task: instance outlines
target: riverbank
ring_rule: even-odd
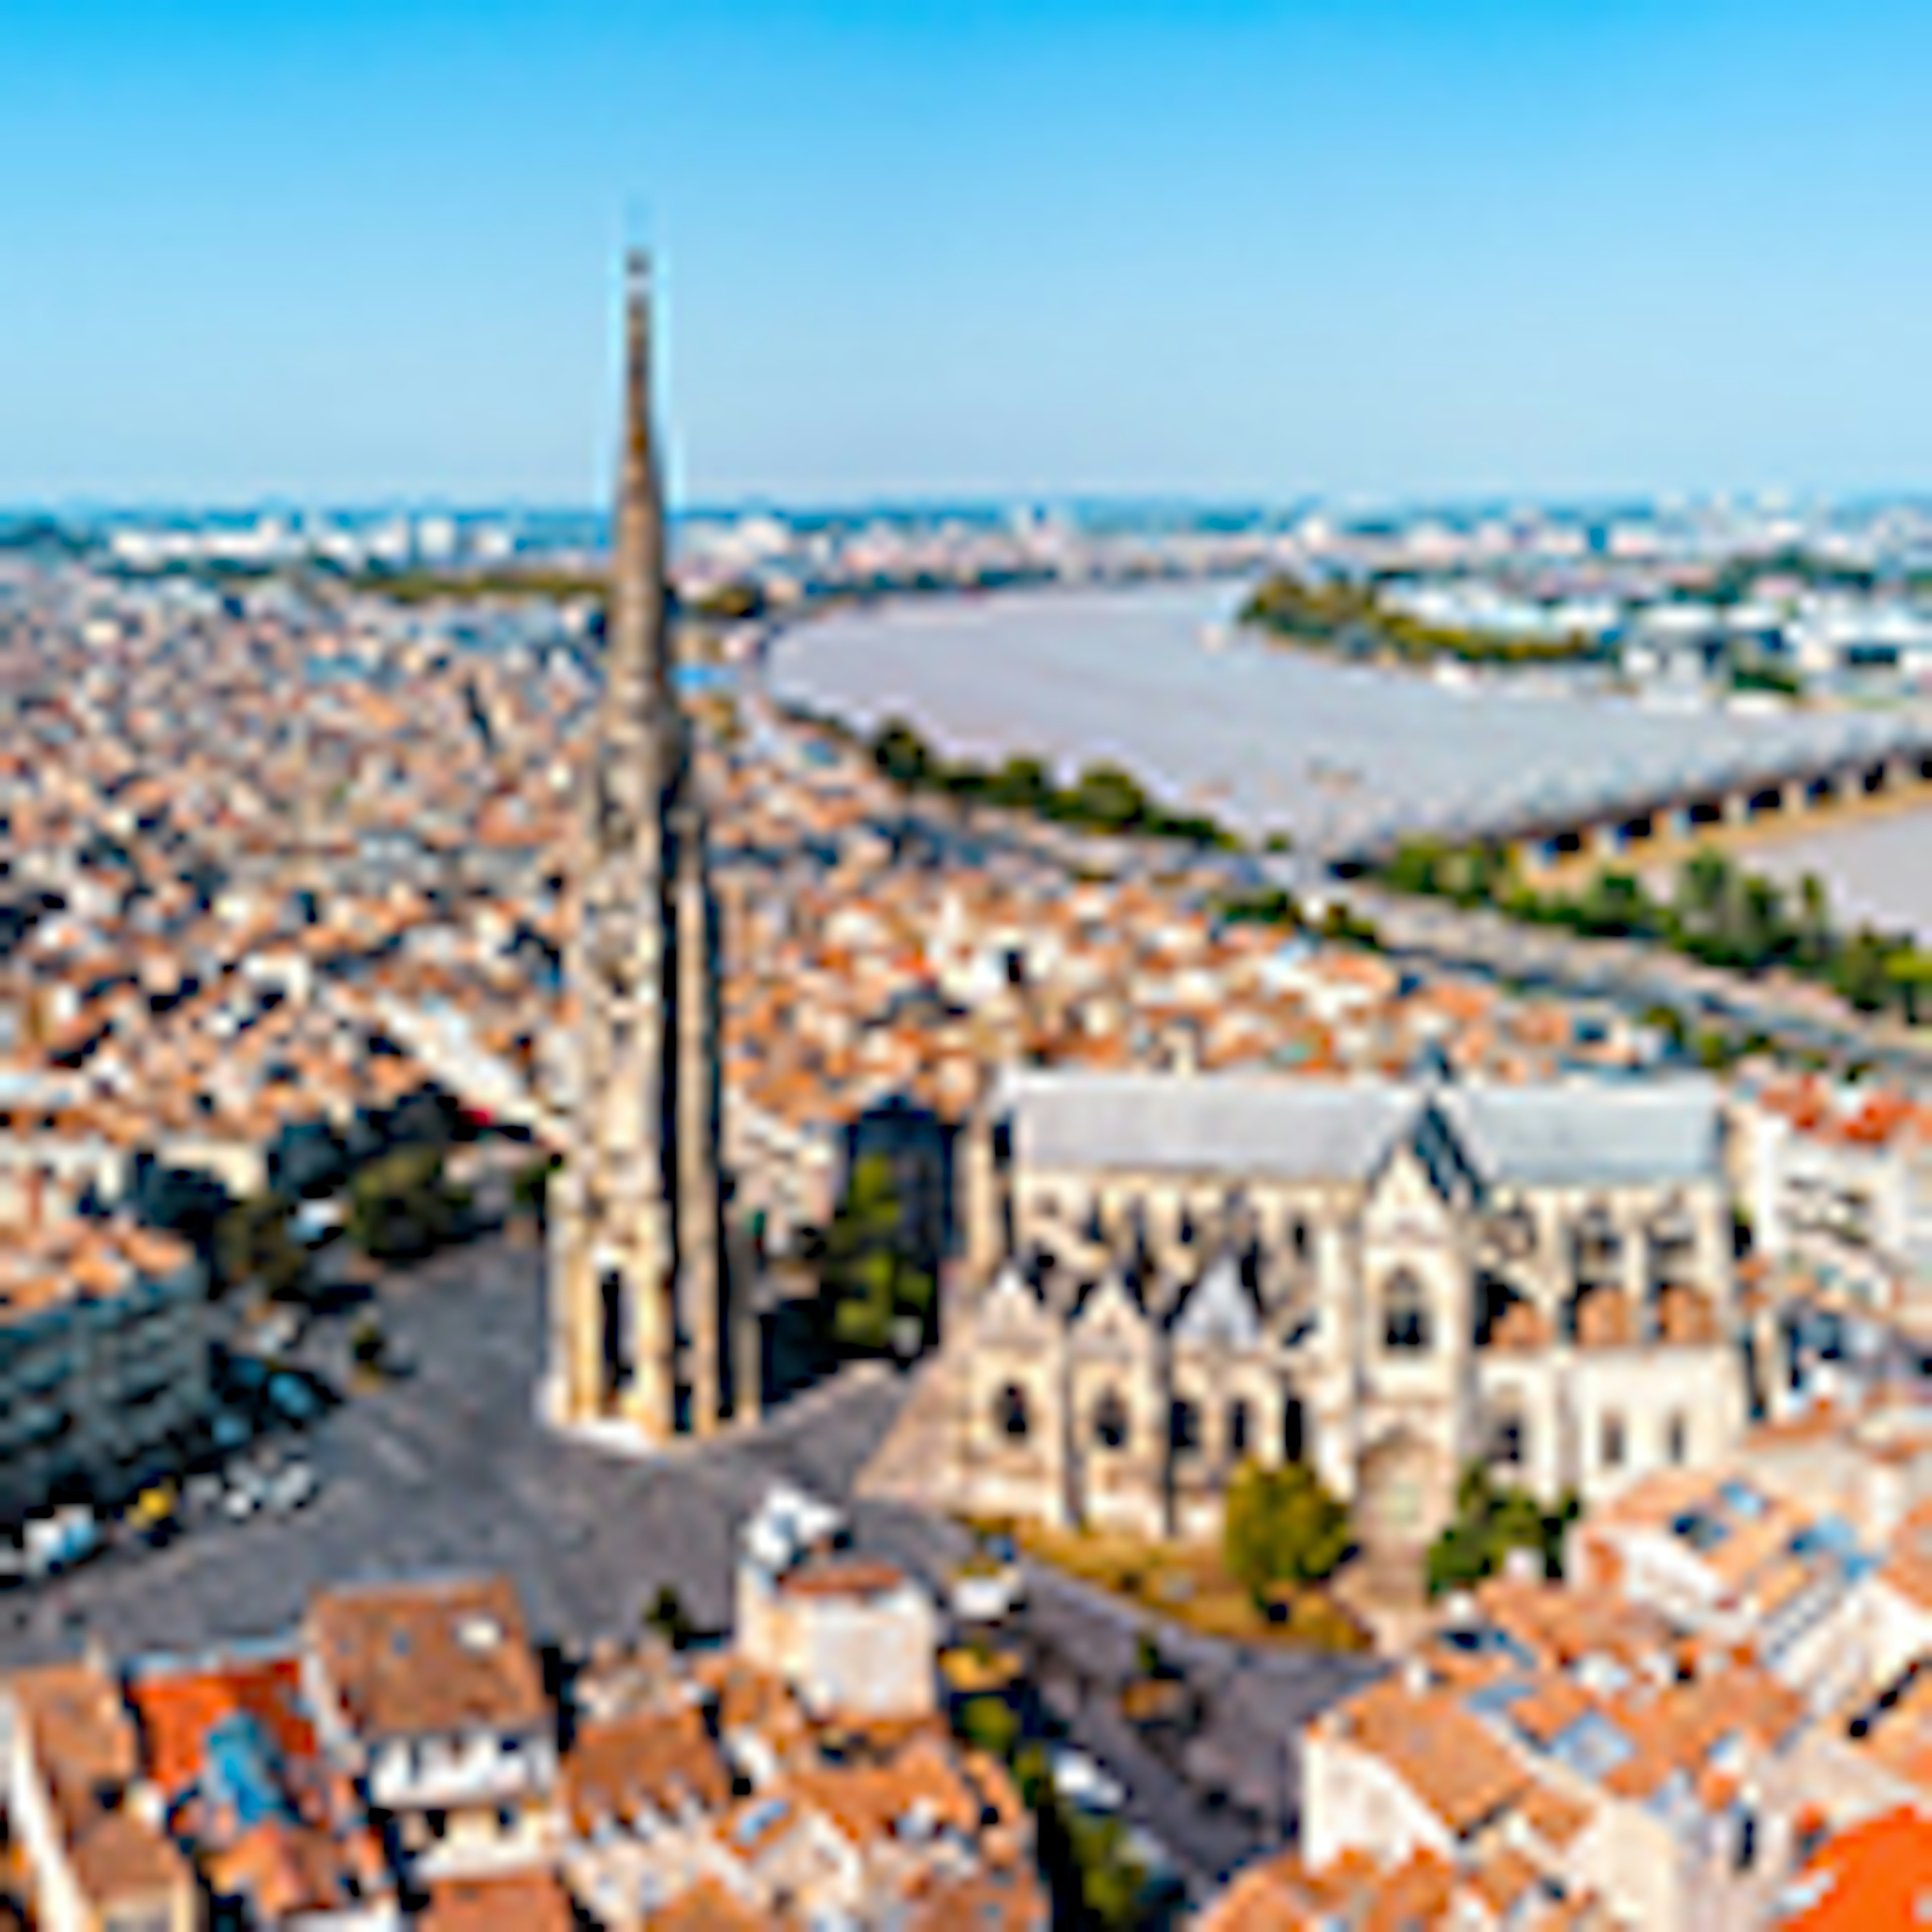
[[[1633,872],[1654,889],[1668,883],[1684,863],[1700,851],[1715,851],[1790,886],[1811,872],[1826,883],[1836,916],[1846,922],[1909,928],[1919,944],[1932,946],[1932,781],[1911,779],[1895,789],[1791,817],[1782,813],[1741,824],[1699,826],[1694,836],[1654,838],[1615,856],[1571,856],[1536,872],[1538,885],[1573,892],[1605,870]]]

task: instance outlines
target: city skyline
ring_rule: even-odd
[[[1866,4],[1820,22],[1798,8],[1625,6],[1556,20],[1518,4],[1173,8],[926,10],[758,4],[719,20],[588,5],[278,13],[202,1],[160,24],[134,8],[12,8],[0,152],[37,190],[0,215],[0,249],[29,296],[0,310],[0,501],[591,500],[609,455],[598,413],[614,351],[591,328],[616,242],[640,232],[656,245],[676,304],[671,483],[677,501],[829,502],[1084,494],[1237,498],[1556,496],[1757,488],[1854,494],[1912,488],[1932,446],[1932,405],[1914,406],[1912,320],[1932,290],[1899,244],[1929,154],[1911,95],[1932,29],[1902,7]]]

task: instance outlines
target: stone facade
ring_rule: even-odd
[[[601,704],[569,866],[566,981],[575,1013],[572,1072],[572,1140],[552,1214],[550,1364],[543,1400],[552,1420],[648,1446],[682,1434],[704,1435],[756,1402],[754,1387],[734,1400],[730,1310],[722,1229],[717,991],[718,937],[690,736],[671,688],[662,503],[651,421],[648,299],[641,262],[634,262],[629,298],[626,422]]]
[[[968,1156],[968,1262],[946,1312],[950,1497],[970,1510],[1165,1536],[1215,1534],[1227,1479],[1240,1462],[1307,1459],[1354,1509],[1364,1546],[1407,1558],[1450,1519],[1458,1473],[1473,1461],[1552,1502],[1569,1490],[1594,1500],[1650,1468],[1710,1462],[1732,1447],[1746,1419],[1717,1094],[1702,1081],[1484,1089],[1284,1079],[1030,1073],[1008,1076],[974,1126]]]

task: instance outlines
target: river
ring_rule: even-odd
[[[1186,582],[909,599],[838,611],[782,632],[771,654],[771,688],[868,727],[899,715],[950,754],[993,760],[1020,749],[1042,754],[1068,772],[1092,759],[1118,760],[1173,802],[1202,808],[1251,832],[1286,829],[1305,844],[1331,850],[1396,828],[1466,832],[1533,810],[1580,810],[1594,800],[1717,781],[1733,769],[1873,753],[1906,724],[1901,715],[1770,712],[1657,702],[1607,693],[1563,670],[1436,676],[1354,664],[1273,646],[1231,625],[1247,587],[1237,582]]]

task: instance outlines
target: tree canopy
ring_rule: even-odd
[[[447,1184],[441,1150],[431,1146],[412,1145],[398,1148],[360,1168],[351,1182],[347,1232],[351,1240],[379,1261],[412,1259],[430,1253],[456,1237],[467,1204],[466,1197]]]
[[[1333,1573],[1351,1546],[1351,1532],[1346,1506],[1328,1490],[1309,1465],[1298,1461],[1271,1468],[1250,1462],[1239,1468],[1228,1486],[1224,1514],[1223,1555],[1228,1572],[1258,1603],[1274,1586],[1317,1582]]]
[[[902,790],[928,791],[1034,814],[1078,829],[1102,833],[1178,838],[1201,845],[1232,849],[1240,842],[1208,814],[1172,811],[1149,795],[1131,772],[1104,760],[1088,765],[1070,787],[1057,784],[1046,761],[1030,754],[1013,754],[997,768],[944,758],[902,718],[892,718],[881,725],[871,740],[871,755],[880,772]]]
[[[829,1306],[831,1337],[842,1350],[860,1354],[884,1354],[894,1345],[896,1324],[916,1321],[922,1340],[930,1340],[935,1311],[935,1283],[919,1260],[891,1159],[875,1153],[856,1160],[824,1241],[820,1264],[820,1290]]]
[[[1634,872],[1610,868],[1593,874],[1577,890],[1538,890],[1522,881],[1508,853],[1487,845],[1456,846],[1421,838],[1402,842],[1376,874],[1395,890],[1447,898],[1466,907],[1490,906],[1530,922],[1564,927],[1587,937],[1636,938],[1662,944],[1707,964],[1752,974],[1780,968],[1824,983],[1861,1011],[1896,1010],[1913,1024],[1932,1007],[1932,954],[1918,948],[1909,934],[1884,933],[1866,925],[1846,932],[1833,926],[1827,890],[1816,874],[1805,874],[1793,891],[1775,879],[1742,869],[1715,848],[1702,847],[1682,862],[1669,895],[1657,892]]]
[[[1534,1551],[1548,1576],[1561,1574],[1564,1534],[1579,1511],[1574,1497],[1568,1498],[1554,1510],[1546,1511],[1532,1495],[1521,1488],[1496,1484],[1484,1467],[1473,1464],[1466,1471],[1458,1486],[1456,1516],[1430,1549],[1426,1564],[1428,1586],[1431,1595],[1469,1586],[1501,1570],[1512,1550]]]

